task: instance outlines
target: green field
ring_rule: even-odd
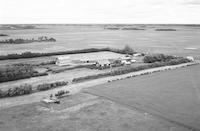
[[[200,54],[199,52],[200,48],[199,42],[200,40],[200,26],[186,26],[154,25],[147,25],[143,27],[146,30],[112,30],[104,29],[104,25],[94,25],[90,26],[76,25],[37,25],[38,28],[34,29],[27,29],[5,30],[0,30],[0,33],[8,34],[8,36],[0,37],[0,40],[4,39],[13,38],[36,38],[42,36],[52,37],[56,39],[56,42],[52,42],[35,43],[15,45],[0,45],[0,55],[4,55],[10,53],[19,53],[27,51],[36,52],[52,52],[69,50],[74,49],[79,49],[95,47],[96,48],[108,47],[121,48],[128,44],[135,49],[139,51],[150,52],[158,52],[170,54],[182,55],[184,56],[189,55],[193,55],[199,58]],[[165,28],[176,29],[176,31],[154,31],[158,28]],[[130,25],[133,27],[140,28],[142,25]],[[128,25],[121,25],[122,27],[126,27]]]
[[[200,82],[199,80],[200,76],[200,65],[193,66],[164,72],[155,73],[150,75],[141,76],[137,77],[113,82],[86,89],[85,88],[85,92],[105,98],[122,104],[131,108],[136,109],[142,110],[148,113],[153,114],[159,117],[164,118],[175,123],[191,129],[200,130],[200,114],[199,116],[200,110],[200,86],[199,88]]]

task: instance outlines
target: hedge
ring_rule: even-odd
[[[66,94],[69,94],[69,91],[59,90],[61,91],[59,91],[54,95],[59,98]]]
[[[173,59],[177,59],[177,57],[171,55],[157,54],[153,54],[151,55],[146,55],[143,59],[144,63],[148,63],[161,62],[165,62],[169,61]]]
[[[61,82],[47,83],[41,84],[37,86],[37,90],[39,91],[43,91],[51,89],[62,86],[66,85],[69,83],[66,81],[59,81]]]
[[[2,55],[0,56],[0,60],[16,59],[26,58],[30,58],[41,57],[48,56],[61,55],[72,54],[87,53],[98,52],[105,51],[109,51],[117,53],[126,54],[131,54],[136,53],[129,47],[127,46],[123,49],[117,49],[105,48],[97,49],[99,48],[94,48],[82,49],[78,50],[64,51],[59,52],[43,53],[38,53],[26,52],[19,54],[14,54]]]
[[[22,85],[18,87],[11,88],[5,91],[0,90],[0,98],[6,97],[10,97],[23,95],[32,93],[32,86],[31,85],[25,84],[26,85]]]
[[[69,83],[66,81],[59,81],[61,82],[46,83],[37,85],[36,87],[37,88],[33,90],[32,86],[28,84],[22,85],[21,85],[18,87],[10,88],[7,90],[1,90],[0,88],[0,98],[8,97],[19,96],[32,93],[34,92],[43,91],[51,89],[62,86],[66,85]],[[67,93],[66,91],[65,93]]]
[[[74,82],[81,82],[87,80],[96,79],[105,77],[109,76],[113,76],[125,74],[132,72],[140,71],[141,70],[148,69],[152,68],[165,66],[172,65],[176,65],[178,64],[190,62],[188,59],[182,58],[176,58],[178,59],[174,59],[167,62],[159,62],[151,63],[146,65],[135,67],[128,67],[117,70],[112,71],[110,72],[99,74],[87,76],[83,77],[75,78],[71,81]]]
[[[20,38],[16,39],[10,39],[0,40],[0,44],[22,44],[26,43],[39,42],[56,42],[56,39],[52,38],[49,38],[45,36],[41,36],[43,37],[38,37],[38,39],[33,39],[35,38],[29,39],[24,39]]]

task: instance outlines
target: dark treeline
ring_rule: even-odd
[[[49,38],[45,36],[41,36],[43,37],[38,37],[38,39],[33,39],[35,38],[29,39],[20,39],[22,38],[14,39],[9,39],[1,40],[0,43],[3,44],[22,44],[26,43],[39,42],[54,42],[57,40],[53,38]]]
[[[37,85],[34,89],[32,85],[26,84],[22,85],[7,89],[8,90],[1,90],[0,88],[0,98],[11,97],[23,95],[30,94],[36,92],[48,90],[59,87],[63,86],[68,85],[68,82],[66,81],[57,81],[59,82],[45,83]]]
[[[178,31],[175,29],[155,29],[155,31]]]
[[[143,28],[135,28],[131,27],[133,28],[129,27],[124,27],[126,28],[122,28],[122,30],[146,30]]]
[[[9,88],[9,89],[4,91],[0,89],[0,98],[9,97],[11,97],[23,95],[32,93],[33,89],[32,91],[32,86],[27,84],[23,85],[18,86],[20,87]]]
[[[149,63],[162,62],[166,62],[164,63],[170,62],[172,64],[174,62],[178,62],[183,63],[190,62],[190,60],[186,58],[182,57],[178,57],[170,55],[158,54],[155,54],[151,55],[146,55],[143,59],[144,63]]]
[[[38,53],[26,52],[19,54],[14,54],[2,55],[0,56],[0,60],[16,59],[27,58],[43,57],[46,56],[63,55],[71,54],[86,53],[98,52],[105,51],[109,51],[117,53],[126,54],[133,54],[136,52],[133,49],[128,46],[124,46],[126,47],[123,49],[119,49],[103,48],[99,49],[97,48],[91,48],[78,50],[64,51],[59,52],[43,53]]]
[[[68,85],[68,82],[66,81],[58,81],[60,82],[46,83],[38,85],[36,89],[39,91],[43,91],[51,89],[62,86]]]
[[[27,78],[46,75],[48,74],[44,73],[39,73],[33,69],[34,68],[30,65],[26,65],[22,66],[9,66],[4,69],[5,68],[1,69],[0,70],[0,83],[3,82],[11,81],[16,80]]]
[[[0,36],[9,36],[6,34],[0,34]]]
[[[177,57],[171,55],[157,54],[153,54],[151,55],[146,55],[143,59],[144,63],[148,63],[161,62],[165,62],[169,61],[173,59],[177,59]]]

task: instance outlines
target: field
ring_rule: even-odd
[[[54,130],[62,131],[66,130],[73,131],[79,130],[90,131],[119,131],[123,130],[128,131],[179,131],[200,130],[200,117],[199,113],[200,105],[200,80],[200,65],[195,65],[175,70],[172,70],[134,77],[130,77],[131,74],[117,75],[92,80],[88,80],[77,83],[72,81],[73,78],[91,76],[134,67],[139,67],[150,64],[143,62],[144,55],[137,57],[137,62],[130,65],[109,68],[104,70],[91,69],[81,66],[77,68],[73,66],[58,66],[54,64],[55,56],[19,59],[7,60],[0,60],[0,68],[9,74],[7,78],[13,74],[7,71],[8,65],[20,63],[20,67],[27,64],[40,73],[46,73],[49,75],[0,83],[0,90],[4,91],[14,87],[22,85],[26,83],[32,85],[34,90],[39,84],[63,81],[68,81],[69,85],[49,90],[11,98],[4,98],[0,99],[0,131],[36,131],[56,131]],[[181,56],[193,56],[200,60],[200,26],[172,25],[38,25],[21,27],[20,25],[2,28],[0,24],[0,34],[5,34],[9,36],[0,37],[0,40],[21,38],[26,39],[37,38],[43,36],[56,38],[56,42],[37,42],[26,44],[0,44],[0,55],[6,55],[12,53],[20,53],[28,51],[40,53],[65,51],[79,49],[111,47],[109,48],[121,49],[126,45],[128,45],[138,52],[171,54]],[[103,51],[105,52],[99,52],[83,54],[69,54],[70,58],[75,59],[84,59],[90,56],[91,62],[93,59],[125,57],[125,54],[121,54]],[[46,104],[39,101],[50,96],[50,94],[54,94],[61,90],[66,90],[70,91],[69,96],[61,99],[61,104]],[[161,31],[156,31],[156,29],[161,29]]]
[[[169,71],[156,73],[154,74],[143,76],[122,80],[109,83],[86,89],[85,88],[85,92],[105,98],[125,105],[135,109],[135,108],[155,115],[186,127],[193,129],[200,130],[200,125],[199,121],[200,117],[199,113],[200,103],[200,86],[199,88],[200,82],[199,80],[200,76],[200,65],[195,66],[190,67]]]
[[[134,131],[189,131],[188,129],[177,125],[144,112],[127,108],[120,104],[95,96],[83,93],[82,93],[64,98],[61,102],[63,104],[48,105],[41,103],[36,103],[19,106],[14,107],[6,109],[0,111],[0,129],[3,131],[17,131],[15,130],[24,131],[85,131]]]
[[[5,30],[0,30],[0,33],[8,34],[10,36],[0,37],[0,39],[15,38],[36,38],[42,36],[54,37],[58,41],[51,43],[52,42],[36,43],[25,44],[15,45],[0,45],[0,55],[4,55],[10,53],[19,53],[27,51],[36,52],[52,52],[69,50],[74,49],[78,49],[89,48],[93,47],[98,48],[106,47],[121,48],[128,44],[136,50],[138,51],[151,52],[159,52],[163,53],[181,55],[185,56],[188,55],[192,55],[198,57],[200,56],[199,52],[200,48],[199,42],[200,40],[200,26],[192,26],[162,25],[146,25],[144,30],[112,30],[104,29],[104,25],[93,25],[89,26],[75,25],[37,25],[38,29],[31,29]],[[176,31],[154,31],[158,28],[169,28],[176,29]],[[130,25],[133,27],[140,28],[141,25]],[[128,25],[122,25],[126,27]]]

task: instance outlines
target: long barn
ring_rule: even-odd
[[[91,64],[101,60],[123,59],[125,56],[125,55],[117,53],[105,51],[104,52],[100,52],[86,53],[75,54],[65,55],[61,55],[56,57],[56,65],[62,66],[67,65],[74,65],[88,63],[88,64],[91,63]]]

